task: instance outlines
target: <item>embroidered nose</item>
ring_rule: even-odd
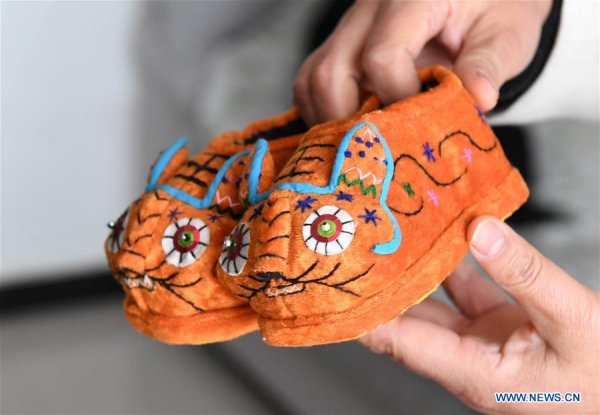
[[[259,272],[257,275],[259,279],[260,279],[267,282],[271,280],[284,278],[283,274],[279,272]]]

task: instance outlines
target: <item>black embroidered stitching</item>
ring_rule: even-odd
[[[138,217],[138,221],[140,225],[144,222],[148,220],[149,219],[156,217],[160,217],[162,215],[158,213],[154,213],[156,214],[151,214],[149,215],[145,218],[140,221],[142,222],[139,222],[139,215]]]
[[[222,158],[220,159],[226,160],[230,158],[231,156],[227,154],[220,153],[216,153],[208,152],[205,154],[213,156],[217,158]]]
[[[393,213],[401,214],[408,217],[413,216],[419,214],[422,210],[424,206],[424,201],[422,197],[421,196],[420,206],[417,210],[410,212],[404,212],[394,208],[392,206],[388,205],[391,211],[395,212]]]
[[[197,306],[192,302],[184,297],[180,294],[176,292],[171,288],[171,284],[166,283],[165,280],[158,280],[159,284],[164,288],[191,306],[198,311],[204,312],[205,310]]]
[[[268,243],[278,239],[289,239],[290,237],[290,235],[281,235],[270,238],[265,242]]]
[[[260,260],[261,259],[266,258],[275,258],[285,260],[285,258],[281,256],[275,254],[268,253],[259,255]]]
[[[298,162],[304,160],[302,161],[307,161],[318,160],[322,162],[324,161],[324,159],[318,156],[310,156],[306,157],[301,157],[297,160]]]
[[[441,158],[442,156],[442,145],[448,140],[453,137],[458,136],[462,136],[466,137],[473,146],[479,150],[485,152],[489,152],[495,149],[499,143],[495,139],[493,146],[485,148],[481,146],[473,140],[469,134],[460,130],[459,130],[445,136],[439,143],[438,148],[438,153]]]
[[[273,225],[274,222],[278,219],[285,214],[289,214],[291,213],[288,209],[287,211],[283,211],[279,213],[269,222],[269,226]]]
[[[142,258],[145,259],[145,256],[140,253],[137,252],[133,250],[128,249],[124,249],[124,252],[126,252],[132,255],[134,255]]]
[[[159,195],[157,190],[154,190],[154,194],[157,200],[162,201],[168,201],[171,199],[163,197],[162,197]]]
[[[195,285],[203,279],[203,277],[199,277],[198,279],[190,283],[186,284],[181,284],[169,283],[169,286],[179,288],[186,288]]]
[[[298,165],[301,160],[317,160],[324,161],[322,158],[317,156],[313,157],[305,157],[305,153],[310,149],[314,147],[336,147],[331,144],[314,144],[307,146],[303,147],[297,150],[297,154],[299,155],[295,160],[289,173],[283,175],[278,177],[275,182],[288,178],[293,177],[304,175],[309,175],[314,173],[314,171],[297,171]]]
[[[301,151],[316,147],[325,148],[335,148],[336,146],[332,144],[312,144],[298,149],[298,151]]]
[[[408,154],[402,154],[394,161],[394,170],[396,167],[397,163],[403,159],[407,159],[413,161],[425,174],[432,182],[438,186],[443,187],[449,186],[455,183],[461,179],[467,172],[466,167],[464,172],[449,182],[442,182],[433,177],[427,170],[424,166],[419,163],[414,157]]]
[[[231,207],[223,208],[219,205],[215,204],[210,206],[209,205],[209,209],[215,209],[220,215],[227,214],[232,218],[238,220],[243,216],[243,212],[241,213],[236,213]]]
[[[134,240],[133,245],[137,244],[140,240],[147,238],[150,238],[154,235],[152,234],[147,234],[140,236]]]
[[[173,177],[182,179],[188,182],[191,182],[201,187],[207,187],[207,183],[193,176],[187,176],[182,174],[178,174]]]
[[[304,175],[310,175],[314,173],[314,171],[294,171],[295,167],[293,167],[291,172],[282,176],[278,177],[275,181],[276,182],[287,178],[299,176]]]
[[[194,176],[198,173],[202,171],[208,171],[209,173],[216,174],[218,171],[218,169],[209,166],[210,163],[217,158],[215,155],[212,155],[205,163],[201,164],[193,160],[191,160],[186,163],[186,167],[194,167],[194,172],[190,175]]]
[[[360,297],[360,295],[348,289],[344,288],[343,287],[343,286],[359,279],[367,275],[375,264],[371,264],[367,270],[361,274],[358,275],[350,279],[340,283],[332,284],[328,284],[321,282],[314,282],[317,284],[323,285],[340,290],[341,291],[355,296]]]
[[[159,265],[153,268],[146,268],[144,272],[146,273],[154,271],[158,269],[166,263],[166,257]]]

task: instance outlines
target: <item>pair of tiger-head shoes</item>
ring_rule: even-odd
[[[382,109],[375,97],[367,98],[353,117],[307,128],[295,109],[274,118],[254,122],[242,131],[229,133],[213,139],[205,149],[190,160],[185,140],[180,140],[163,152],[152,167],[145,193],[115,221],[105,246],[111,269],[126,291],[125,312],[130,324],[143,333],[168,343],[199,344],[228,340],[260,328],[264,341],[275,346],[307,346],[355,339],[388,322],[429,295],[456,266],[468,250],[465,230],[472,219],[483,214],[506,218],[527,200],[528,190],[518,171],[510,165],[486,120],[456,76],[441,67],[420,70],[423,92]]]

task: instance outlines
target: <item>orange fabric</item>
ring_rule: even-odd
[[[125,313],[128,320],[140,332],[164,342],[176,344],[202,344],[228,340],[258,329],[257,315],[244,300],[237,297],[219,283],[215,274],[225,237],[235,226],[247,207],[249,155],[236,160],[219,185],[211,206],[207,209],[197,209],[159,189],[145,194],[131,204],[117,222],[105,244],[105,250],[111,270],[126,292]],[[252,150],[258,138],[268,137],[271,150],[260,179],[260,191],[266,191],[293,153],[305,131],[297,109],[292,109],[281,115],[254,122],[242,131],[228,132],[212,140],[206,148],[189,161],[187,146],[180,149],[171,159],[158,179],[158,183],[171,186],[196,198],[204,198],[217,172],[229,158],[245,150]],[[193,220],[200,219],[210,234],[210,240],[203,252],[190,265],[178,266],[168,261],[169,256],[162,245],[170,229],[183,218]],[[372,97],[363,102],[359,114],[371,111],[379,105],[376,98]]]
[[[256,216],[256,206],[249,209],[240,221],[249,228],[250,242],[247,262],[239,275],[231,275],[218,266],[217,277],[238,297],[245,298],[260,316],[259,323],[265,342],[277,346],[307,346],[355,339],[389,321],[430,294],[456,266],[468,250],[466,230],[471,220],[480,215],[489,214],[505,219],[526,201],[528,190],[518,171],[510,165],[486,120],[454,74],[440,66],[420,71],[421,81],[429,90],[379,110],[314,127],[303,138],[296,151],[273,184],[300,183],[327,186],[331,179],[333,163],[343,138],[359,122],[373,123],[380,135],[367,125],[358,129],[349,142],[333,194],[300,193],[293,190],[276,189],[261,204],[260,215]],[[389,255],[377,254],[371,249],[394,239],[394,224],[380,204],[384,178],[388,170],[382,137],[391,150],[393,175],[386,202],[402,233],[401,247]],[[342,235],[329,240],[332,229],[353,233],[352,238]],[[332,245],[314,245],[313,234]],[[339,249],[344,250],[333,255],[325,255]],[[312,233],[303,232],[307,225]],[[332,214],[339,219],[328,219]]]
[[[231,339],[257,329],[257,316],[245,302],[232,294],[218,282],[214,273],[225,236],[230,232],[245,209],[239,194],[237,181],[243,179],[248,157],[244,156],[231,166],[219,187],[211,208],[197,209],[159,190],[144,194],[130,206],[117,222],[105,245],[107,257],[112,271],[126,292],[125,313],[128,320],[140,332],[164,342],[178,344],[203,344]],[[294,109],[277,117],[255,122],[242,131],[227,133],[212,140],[209,145],[192,159],[188,160],[188,150],[185,146],[175,154],[160,176],[158,183],[172,186],[198,198],[204,197],[216,173],[228,158],[240,152],[254,147],[254,143],[261,132],[280,127],[299,119],[298,111]],[[183,218],[201,219],[210,233],[210,241],[197,260],[186,266],[177,266],[167,261],[168,256],[162,246],[167,230]],[[271,168],[280,170],[296,148],[302,134],[273,139]],[[270,181],[276,175],[272,171]]]

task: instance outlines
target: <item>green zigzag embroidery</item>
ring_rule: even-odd
[[[349,187],[356,186],[354,185],[360,184],[362,194],[367,195],[368,193],[372,193],[373,199],[377,198],[377,188],[373,185],[368,186],[366,189],[362,179],[357,179],[351,182],[349,182],[346,176],[346,174],[341,174],[338,178],[337,182],[337,186],[339,186],[342,181]]]

